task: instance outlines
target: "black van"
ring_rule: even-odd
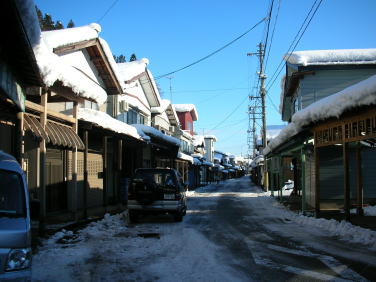
[[[168,213],[173,215],[176,221],[182,221],[182,218],[186,213],[187,208],[186,203],[186,197],[185,193],[187,189],[187,185],[183,183],[182,177],[180,175],[176,170],[165,168],[148,169],[137,169],[134,177],[131,181],[128,190],[128,207],[130,220],[135,222],[140,214],[149,213],[155,214],[164,213]]]

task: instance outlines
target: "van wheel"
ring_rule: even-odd
[[[180,212],[176,212],[178,213],[174,214],[174,218],[175,222],[181,222],[183,218],[183,214]]]
[[[131,223],[135,223],[138,222],[139,216],[137,212],[135,211],[129,211],[129,219]]]

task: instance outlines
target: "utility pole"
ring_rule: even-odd
[[[266,135],[266,112],[265,99],[266,93],[265,84],[266,76],[264,72],[264,61],[265,49],[263,43],[258,43],[258,49],[256,53],[247,53],[248,56],[256,55],[259,59],[260,68],[258,72],[257,72],[259,80],[260,86],[258,90],[258,95],[250,96],[249,117],[252,113],[253,126],[252,130],[249,129],[248,131],[253,133],[254,143],[254,147],[256,147],[255,132],[256,134],[256,119],[262,119],[262,129],[261,127],[262,134],[262,148],[265,148],[267,144]],[[264,187],[267,192],[268,190],[268,184],[267,163],[267,159],[264,162]],[[260,114],[259,109],[261,105],[261,112]]]

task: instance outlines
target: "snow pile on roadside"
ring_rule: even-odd
[[[90,224],[85,228],[74,234],[70,231],[62,231],[57,233],[45,242],[33,259],[33,281],[157,281],[237,281],[240,274],[220,262],[218,255],[220,248],[214,243],[208,240],[204,235],[192,228],[187,228],[181,224],[151,224],[137,225],[127,229],[121,214],[111,216],[107,214],[104,219]],[[56,242],[63,238],[76,235],[75,242],[64,244]],[[156,238],[144,238],[139,234],[151,234],[151,232],[161,236]]]
[[[364,214],[366,216],[376,216],[376,206],[368,206],[363,208]],[[352,209],[349,211],[353,214],[356,214],[357,210],[356,209]]]
[[[376,251],[376,232],[369,229],[364,228],[352,225],[351,223],[344,221],[339,222],[333,219],[328,220],[328,219],[310,217],[302,215],[286,209],[283,205],[279,203],[273,198],[269,197],[269,193],[263,193],[263,196],[260,195],[259,199],[262,201],[266,201],[264,205],[270,207],[264,211],[271,216],[285,221],[287,219],[302,225],[309,227],[314,227],[326,231],[327,235],[332,236],[338,236],[342,240],[354,243],[359,243],[370,247]]]
[[[43,242],[43,246],[38,249],[38,253],[33,256],[33,280],[50,281],[70,281],[85,280],[84,276],[89,274],[80,268],[85,264],[96,256],[100,256],[104,253],[108,252],[111,248],[115,249],[120,248],[121,241],[117,242],[113,241],[107,246],[106,242],[110,241],[114,235],[126,232],[127,228],[123,219],[123,214],[111,216],[106,214],[104,218],[97,222],[92,222],[85,228],[76,233],[64,230],[58,232]],[[103,248],[100,250],[96,249],[99,247]]]

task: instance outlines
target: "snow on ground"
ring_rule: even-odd
[[[364,228],[353,225],[345,220],[340,222],[333,219],[327,220],[329,219],[317,218],[308,216],[286,209],[286,207],[279,203],[274,197],[270,197],[271,192],[267,192],[265,193],[260,191],[259,193],[242,193],[238,195],[238,198],[250,197],[253,198],[257,197],[260,205],[267,208],[264,209],[266,215],[275,218],[279,218],[284,221],[289,220],[295,222],[304,227],[307,228],[307,233],[309,233],[312,227],[321,229],[326,232],[327,235],[332,236],[336,236],[344,241],[355,243],[359,243],[363,245],[368,246],[375,250],[376,250],[376,232],[369,229]],[[193,197],[201,194],[204,197],[211,197],[221,195],[225,195],[225,193],[215,193],[216,185],[212,184],[198,189],[195,191],[189,191],[188,196]],[[371,206],[364,209],[365,215],[370,216],[376,214],[376,206]],[[285,191],[287,194],[291,193],[290,187],[286,187]],[[276,190],[273,195],[277,195]],[[229,181],[234,181],[234,179],[230,179]]]
[[[364,212],[364,215],[367,216],[376,216],[376,206],[367,206],[363,208]],[[355,209],[351,209],[351,213],[355,214],[357,210]]]
[[[181,224],[170,223],[162,224],[146,224],[128,228],[123,214],[111,216],[107,214],[103,220],[91,224],[76,234],[70,231],[62,231],[57,233],[49,239],[44,241],[42,246],[33,258],[33,281],[125,281],[153,281],[159,279],[163,281],[232,281],[236,274],[218,262],[216,254],[218,246],[209,241],[199,232],[191,228],[182,228]],[[149,234],[151,238],[145,238],[139,235],[147,236]],[[157,237],[151,236],[157,231]],[[65,244],[57,243],[65,240]]]
[[[128,226],[125,213],[111,216],[107,214],[102,220],[91,223],[85,228],[77,232],[67,231],[62,231],[45,240],[33,258],[33,281],[98,281],[102,280],[115,281],[151,281],[155,280],[168,281],[233,281],[244,279],[233,269],[222,262],[219,255],[221,246],[208,239],[205,235],[188,223],[190,217],[199,215],[204,217],[215,211],[217,200],[228,196],[241,204],[251,205],[254,210],[252,217],[256,217],[260,221],[274,218],[276,223],[259,222],[274,232],[286,232],[290,234],[292,227],[308,241],[317,235],[346,242],[358,243],[376,251],[376,232],[352,225],[348,222],[313,218],[288,210],[267,193],[260,190],[249,192],[233,192],[217,187],[224,187],[228,184],[238,185],[238,179],[230,179],[218,185],[212,184],[187,193],[189,201],[200,201],[195,209],[189,209],[184,223],[175,223],[169,220],[155,223],[151,222]],[[374,211],[376,207],[368,207]]]

